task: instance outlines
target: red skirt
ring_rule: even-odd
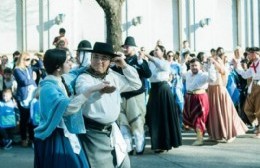
[[[194,130],[198,129],[205,133],[206,129],[206,123],[208,118],[209,108],[209,104],[207,92],[202,94],[186,94],[185,96],[185,100],[183,116],[183,120],[184,124],[194,128]]]

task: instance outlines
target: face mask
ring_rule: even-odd
[[[80,66],[84,66],[84,67],[90,64],[91,54],[90,52],[80,51],[79,56],[79,62]]]

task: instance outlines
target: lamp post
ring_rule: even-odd
[[[54,22],[55,20],[55,24],[60,25],[62,22],[63,24],[63,22],[65,18],[65,14],[61,13],[56,16]]]

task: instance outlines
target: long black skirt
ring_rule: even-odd
[[[178,111],[178,106],[175,104],[174,97],[171,91],[170,87],[167,82],[158,82],[156,83],[151,83],[151,88],[147,108],[146,122],[149,128],[149,132],[151,137],[151,144],[152,150],[160,149],[163,150],[169,150],[173,147],[177,147],[182,145],[181,128],[180,130]]]
[[[85,156],[84,152],[82,148],[79,155],[74,153],[69,141],[67,137],[64,136],[64,132],[63,129],[57,128],[56,128],[50,136],[44,140],[42,140],[35,138],[34,147],[34,167],[37,168],[89,168],[89,166],[86,155]]]

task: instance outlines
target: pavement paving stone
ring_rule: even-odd
[[[252,131],[247,133],[246,135],[240,136],[231,143],[221,143],[206,141],[203,146],[190,146],[196,138],[195,132],[191,131],[185,131],[183,134],[183,144],[180,148],[175,148],[166,152],[160,154],[156,154],[151,150],[150,139],[149,137],[146,137],[147,143],[146,148],[144,154],[140,156],[134,155],[130,157],[132,168],[260,168],[260,139],[254,138]],[[33,168],[33,149],[29,147],[27,148],[23,148],[15,144],[12,149],[8,150],[0,149],[0,168]],[[205,139],[208,138],[206,134]]]

